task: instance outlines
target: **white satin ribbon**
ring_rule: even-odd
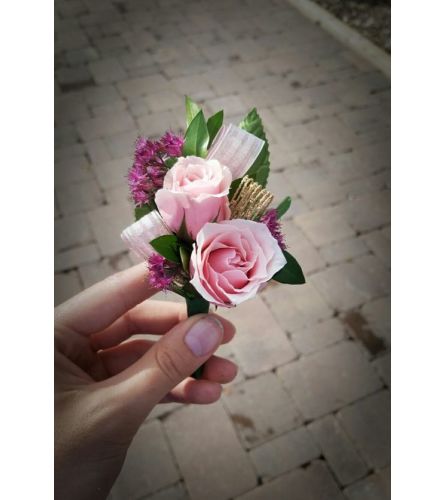
[[[157,237],[171,233],[163,222],[162,219],[156,209],[147,214],[129,226],[122,232],[121,237],[128,247],[131,250],[140,257],[146,261],[150,255],[155,252],[153,247],[148,243]]]
[[[232,124],[222,126],[214,140],[213,144],[208,152],[207,159],[217,159],[221,164],[226,166],[231,170],[233,180],[240,178],[247,172],[258,156],[265,142],[252,134]]]

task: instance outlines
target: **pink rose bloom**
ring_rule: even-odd
[[[205,223],[224,220],[230,217],[228,195],[232,177],[231,171],[215,159],[208,160],[193,156],[179,158],[176,163],[165,175],[163,188],[157,191],[155,201],[159,211],[164,221],[173,232],[177,232],[180,228],[184,217],[187,230],[193,240]]]
[[[236,219],[216,223],[207,223],[198,233],[190,261],[191,283],[204,299],[217,305],[229,307],[239,304],[244,301],[255,296],[263,284],[270,280],[276,272],[286,265],[286,260],[277,242],[265,224],[249,220]]]

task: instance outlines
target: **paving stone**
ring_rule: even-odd
[[[358,137],[349,127],[345,125],[336,117],[331,117],[313,121],[307,125],[308,130],[316,136],[325,145],[326,145],[330,153],[335,153],[347,151],[360,144],[360,141]]]
[[[343,217],[329,209],[324,209],[299,215],[294,218],[295,222],[303,231],[316,247],[324,246],[354,236],[354,230]]]
[[[231,342],[233,352],[243,368],[244,373],[248,376],[254,376],[284,364],[295,358],[296,354],[291,344],[283,332],[266,305],[262,301],[259,296],[244,303],[242,308],[235,308],[225,311],[221,309],[217,311],[237,325],[237,334]]]
[[[171,90],[162,90],[157,92],[151,93],[145,97],[145,101],[146,101],[151,112],[161,112],[166,110],[170,110],[179,108],[184,105],[184,97],[178,93]]]
[[[87,141],[85,144],[86,151],[92,165],[100,164],[112,159],[111,155],[103,139],[96,139],[91,141]]]
[[[239,384],[228,390],[224,397],[224,402],[228,409],[232,420],[241,438],[245,448],[249,449],[302,424],[302,418],[291,399],[282,387],[280,380],[272,373],[267,373]],[[267,399],[262,396],[268,394]]]
[[[155,75],[151,75],[144,77],[136,78],[122,81],[117,84],[117,88],[123,97],[130,98],[143,95],[147,95],[151,93],[168,87],[168,82],[165,77],[160,74]]]
[[[345,341],[336,344],[322,351],[303,357],[296,361],[278,369],[277,374],[283,381],[285,387],[292,396],[306,419],[314,419],[340,408],[381,388],[381,383],[374,371],[358,347],[353,342]]]
[[[73,122],[79,120],[84,119],[89,117],[88,107],[82,96],[76,93],[71,93],[57,97],[54,104],[55,112],[55,120],[57,125],[60,125]]]
[[[332,318],[318,323],[317,323],[309,327],[299,329],[292,334],[291,338],[296,349],[300,353],[305,354],[309,354],[323,349],[346,338],[344,325],[336,318]]]
[[[75,268],[80,265],[95,262],[100,258],[99,250],[95,244],[92,244],[57,253],[55,256],[54,270],[57,272]]]
[[[382,231],[375,231],[362,236],[362,238],[366,244],[374,254],[384,265],[388,267],[390,266],[391,252],[391,244],[389,239],[385,235]]]
[[[135,128],[135,124],[130,114],[126,111],[122,111],[111,119],[109,116],[102,116],[77,122],[77,129],[83,141],[87,141],[98,138],[110,136],[133,129]]]
[[[182,483],[177,484],[169,487],[160,491],[149,497],[145,497],[146,500],[190,500],[188,493]]]
[[[72,271],[68,273],[55,274],[54,279],[54,301],[56,306],[64,302],[81,291],[82,289],[80,282],[79,277],[76,271]]]
[[[353,440],[370,467],[377,468],[381,468],[387,466],[390,460],[390,396],[388,390],[383,390],[339,411],[338,416],[340,422],[348,434]]]
[[[93,169],[96,177],[102,189],[107,190],[117,187],[123,187],[126,189],[128,197],[128,189],[126,176],[131,166],[131,157],[123,158],[106,161],[102,163],[93,164]]]
[[[90,71],[94,79],[97,84],[104,84],[111,83],[123,80],[127,77],[126,73],[124,69],[120,63],[116,58],[106,58],[90,63],[89,66]]]
[[[263,295],[279,325],[287,332],[292,333],[300,329],[314,324],[321,320],[327,319],[332,316],[333,312],[319,293],[311,283],[307,283],[301,286],[296,286],[288,287],[279,285],[275,286],[268,286],[265,290]]]
[[[135,221],[133,219],[133,214],[128,204],[123,203],[100,207],[88,213],[88,217],[96,240],[100,249],[102,255],[108,257],[122,252],[128,249],[120,237],[121,232],[130,224]]]
[[[387,294],[387,286],[386,279],[382,281],[381,276],[372,274],[372,270],[368,270],[355,262],[342,263],[319,272],[311,276],[310,280],[316,288],[322,295],[330,306],[341,311],[346,311],[361,305],[374,298]]]
[[[126,159],[126,163],[131,165],[134,152],[134,147],[137,136],[143,135],[136,129],[132,129],[115,135],[109,136],[104,138],[104,142],[106,147],[109,152],[112,159]]]
[[[87,218],[83,213],[71,216],[62,218],[55,221],[54,231],[55,237],[55,248],[56,252],[69,249],[78,246],[84,245],[93,241],[93,235],[90,224]]]
[[[272,110],[275,114],[280,122],[285,126],[294,124],[303,123],[310,121],[317,118],[317,112],[313,108],[309,107],[307,103],[301,101],[293,103],[274,107]]]
[[[192,498],[198,500],[211,498],[215,500],[232,498],[254,488],[257,483],[255,473],[247,455],[243,450],[229,419],[221,403],[216,403],[212,405],[192,406],[176,411],[165,419],[165,428],[176,459],[184,478],[186,486]]]
[[[54,176],[55,188],[70,185],[73,183],[93,180],[94,176],[89,163],[83,154],[56,160]]]
[[[324,456],[339,482],[343,485],[347,485],[357,480],[366,475],[368,468],[362,459],[349,438],[341,427],[336,419],[333,415],[329,415],[321,419],[312,422],[308,427],[313,436],[320,446]]]
[[[373,365],[376,367],[377,371],[384,382],[389,388],[391,384],[391,357],[390,353],[388,353],[380,357],[379,357],[373,361]]]
[[[381,192],[373,193],[351,201],[339,205],[336,211],[345,218],[350,225],[357,231],[364,232],[380,228],[390,223],[390,198],[389,191],[383,191]]]
[[[320,449],[306,427],[301,427],[271,440],[251,450],[249,454],[252,461],[259,476],[266,481],[300,466],[311,461],[321,455]]]
[[[383,297],[370,302],[369,302],[362,307],[361,312],[374,334],[383,339],[390,345],[391,340],[390,336],[391,330],[391,312],[390,297]]]
[[[237,500],[268,500],[275,498],[282,500],[294,500],[297,498],[301,498],[305,500],[343,500],[344,498],[324,462],[320,461],[316,461],[305,469],[297,469],[261,486],[250,492],[237,498]]]
[[[241,98],[235,95],[228,95],[230,96],[221,97],[207,101],[206,105],[208,106],[212,113],[216,113],[223,108],[225,116],[229,116],[243,114],[247,114],[248,109],[246,105],[241,99]]]
[[[107,103],[92,108],[92,114],[96,117],[98,117],[106,115],[110,116],[111,115],[118,114],[123,111],[125,111],[127,107],[125,102],[122,100],[111,103]]]
[[[373,255],[372,254],[360,256],[353,261],[362,268],[370,277],[372,281],[378,285],[379,289],[383,291],[385,295],[390,293],[391,283],[391,277],[389,269],[384,265],[380,259]]]
[[[93,261],[81,262],[78,270],[84,287],[88,287],[96,283],[117,272],[122,271],[132,266],[132,263],[126,254],[122,254],[112,258],[104,259],[99,261],[100,256]]]
[[[172,130],[177,132],[180,127],[185,125],[182,122],[184,115],[184,111],[181,107],[181,111],[165,111],[154,113],[141,117],[136,120],[139,129],[143,135],[152,138],[157,138],[167,130]]]
[[[128,451],[122,470],[112,489],[112,498],[120,499],[136,500],[178,481],[180,477],[176,467],[160,422],[155,420],[150,422],[143,424],[136,434]]]
[[[109,84],[105,85],[101,85],[86,89],[83,94],[85,99],[89,106],[93,108],[99,106],[112,103],[120,100],[121,97],[114,85]]]
[[[358,482],[348,487],[344,490],[344,494],[347,500],[390,500],[391,496],[390,474],[389,467],[373,474]]]
[[[58,188],[56,192],[62,212],[67,215],[83,212],[97,207],[103,204],[104,198],[94,179],[89,181],[81,182]]]
[[[324,246],[320,250],[320,254],[325,261],[329,264],[335,264],[351,260],[355,258],[366,254],[369,252],[368,248],[362,240],[357,238],[350,239],[337,242]]]

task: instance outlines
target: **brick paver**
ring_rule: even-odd
[[[288,194],[294,202],[283,220],[287,244],[304,268],[308,283],[302,287],[270,286],[255,299],[224,314],[235,322],[239,331],[233,341],[219,350],[240,364],[239,376],[224,392],[223,401],[209,407],[186,407],[174,403],[157,407],[136,438],[112,495],[113,500],[137,498],[160,500],[213,498],[331,500],[383,500],[389,496],[390,276],[390,108],[389,81],[282,0],[170,1],[56,0],[55,87],[55,300],[57,304],[89,285],[137,261],[123,246],[118,234],[133,219],[125,183],[135,137],[139,134],[155,137],[168,129],[184,131],[183,94],[187,94],[201,103],[207,114],[224,106],[227,119],[236,123],[252,105],[259,109],[270,140],[271,164],[270,188],[278,201]]]

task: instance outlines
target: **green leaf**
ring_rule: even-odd
[[[200,110],[200,108],[197,103],[194,102],[190,97],[186,96],[185,95],[186,116],[186,124],[188,128],[193,119]]]
[[[189,272],[190,254],[189,250],[183,245],[179,245],[179,251],[181,263],[183,268],[187,273]]]
[[[205,157],[207,152],[207,147],[209,140],[209,135],[204,117],[203,112],[199,111],[193,119],[188,128],[185,135],[185,141],[183,151],[185,156],[195,155],[196,156]]]
[[[209,309],[209,302],[204,299],[200,295],[193,298],[186,298],[187,309],[187,313],[188,317],[198,314],[203,313],[208,313]]]
[[[283,253],[287,261],[285,266],[274,275],[272,279],[281,283],[290,284],[304,284],[306,281],[301,267],[293,256],[288,252],[284,250]]]
[[[290,207],[291,205],[291,198],[288,196],[284,198],[277,207],[276,209],[277,211],[277,217],[280,218],[285,214]]]
[[[166,258],[166,259],[176,263],[181,263],[179,252],[179,242],[178,238],[174,235],[163,235],[150,241],[150,245],[161,255]]]
[[[252,134],[265,141],[264,145],[258,156],[253,164],[249,169],[246,174],[264,187],[266,186],[270,168],[268,143],[260,116],[254,107],[241,122],[239,126],[243,129]]]
[[[208,146],[209,148],[222,125],[224,116],[224,111],[220,110],[212,116],[207,120],[207,127],[209,135],[209,144]]]
[[[153,207],[149,205],[144,205],[140,207],[135,207],[134,212],[135,219],[136,221],[138,220],[152,211],[154,207]]]
[[[178,159],[177,157],[170,157],[164,160],[164,162],[165,166],[169,169],[174,166]]]

